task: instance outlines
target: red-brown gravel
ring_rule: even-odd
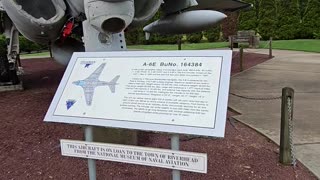
[[[87,168],[87,161],[83,159],[63,157],[60,154],[59,139],[83,140],[83,132],[80,126],[43,122],[44,116],[53,97],[65,68],[48,59],[22,60],[26,73],[24,77],[25,91],[0,93],[0,180],[7,180],[13,179],[20,180],[28,179],[35,180],[55,179],[60,180],[83,180],[88,179]],[[295,169],[278,164],[278,147],[266,138],[255,131],[240,123],[227,120],[226,135],[224,139],[212,139],[200,138],[181,142],[181,149],[185,151],[208,153],[208,174],[202,174],[182,172],[182,179],[226,180],[253,179],[316,179],[308,170],[299,163]],[[98,179],[131,179],[135,180],[148,179],[157,179],[162,180],[171,178],[171,170],[103,161],[97,161]],[[170,142],[169,135],[142,132],[139,135],[139,145],[143,146],[163,148],[169,148]],[[245,53],[245,68],[251,67],[268,59],[267,55]],[[235,56],[232,69],[232,74],[239,72],[238,57]],[[187,137],[182,137],[183,141]]]

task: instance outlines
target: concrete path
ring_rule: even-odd
[[[291,87],[295,89],[294,108],[294,140],[296,156],[298,160],[311,170],[320,179],[320,53],[312,53],[289,51],[285,51],[275,50],[272,54],[276,57],[271,60],[256,66],[246,71],[232,77],[230,92],[238,95],[251,97],[264,98],[280,97],[282,88],[285,87]],[[280,116],[281,99],[269,100],[251,100],[230,95],[229,103],[229,107],[242,114],[234,117],[234,118],[250,126],[265,135],[278,144],[280,141]],[[268,53],[268,50],[258,50],[259,53]]]

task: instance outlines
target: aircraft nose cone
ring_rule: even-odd
[[[228,17],[226,14],[219,12],[217,12],[219,15],[221,19],[222,20]]]

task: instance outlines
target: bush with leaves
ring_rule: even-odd
[[[178,40],[182,37],[179,35],[165,35],[155,34],[151,34],[150,39],[145,43],[152,44],[177,44]]]
[[[131,45],[140,44],[139,39],[140,34],[139,29],[141,28],[135,28],[137,29],[127,31],[125,34],[126,39],[126,43],[129,45]]]
[[[209,29],[203,32],[204,36],[206,37],[209,42],[215,42],[219,40],[220,38],[221,27],[219,25],[218,27],[212,28]]]
[[[202,32],[197,32],[199,33],[195,33],[187,34],[186,37],[188,42],[193,43],[198,43],[202,40],[203,36]]]
[[[0,35],[0,56],[6,56],[7,54],[7,44],[6,39],[4,35]]]
[[[6,38],[2,35],[0,35],[0,83],[2,82],[6,82],[10,81],[8,71],[9,73],[8,68],[7,53],[7,47]]]
[[[48,49],[48,46],[47,45],[43,45],[41,44],[35,43],[29,40],[22,36],[19,37],[20,48],[20,52],[25,52],[30,53],[34,51],[38,52],[44,50]]]
[[[320,39],[320,30],[318,31],[313,33],[314,40],[315,39]]]

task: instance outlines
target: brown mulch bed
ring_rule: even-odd
[[[30,60],[21,60],[26,73],[24,77],[25,91],[0,93],[0,180],[21,179],[41,180],[45,179],[70,180],[88,180],[87,163],[85,159],[62,157],[60,153],[59,139],[83,140],[83,132],[80,126],[52,123],[44,123],[43,119],[63,74],[64,68],[49,59],[34,59]],[[299,162],[296,168],[289,166],[284,166],[278,163],[279,150],[277,146],[259,133],[238,122],[227,120],[226,135],[224,139],[215,139],[199,138],[188,140],[182,136],[181,149],[185,151],[208,153],[208,174],[202,174],[182,172],[182,179],[226,180],[233,179],[317,179]],[[171,178],[171,170],[103,161],[97,161],[98,179],[132,179],[136,180],[147,179],[157,179],[162,180]],[[139,145],[143,146],[163,148],[169,148],[170,140],[168,135],[145,132],[141,132],[139,136]],[[245,69],[268,60],[268,55],[251,54],[245,53]],[[238,58],[236,55],[233,61],[232,74],[239,72]]]

